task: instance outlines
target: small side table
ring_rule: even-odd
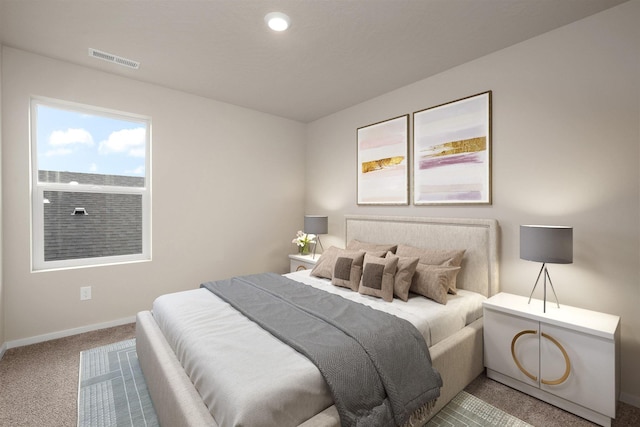
[[[309,255],[289,254],[290,262],[290,272],[292,272],[309,269],[313,268],[320,257],[320,254],[316,254],[314,259],[313,255]]]
[[[530,304],[527,297],[500,293],[484,301],[484,360],[488,377],[603,426],[609,426],[616,413],[616,405],[619,395],[619,346],[620,320],[618,316],[563,305],[559,308],[554,304],[547,304],[546,313],[543,313],[543,301],[533,299]]]

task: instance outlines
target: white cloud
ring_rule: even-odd
[[[52,132],[49,138],[49,144],[55,147],[72,145],[77,144],[92,146],[94,143],[92,135],[84,129],[76,129],[70,128],[65,131],[57,130]]]
[[[136,128],[134,129],[125,129],[111,133],[107,140],[100,142],[98,150],[100,154],[119,153],[125,153],[130,156],[135,157],[144,157],[145,153],[145,149],[144,146],[146,141],[145,128]]]
[[[96,163],[91,163],[89,167],[89,171],[92,172],[96,172],[98,169],[98,167]]]
[[[53,156],[68,155],[73,153],[73,150],[69,148],[59,148],[55,149],[52,149],[45,152],[45,156],[49,157]]]
[[[144,147],[140,147],[142,148],[133,148],[128,152],[129,156],[133,157],[137,157],[144,158],[146,153]]]

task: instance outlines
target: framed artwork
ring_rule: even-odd
[[[413,113],[413,186],[414,204],[419,205],[462,204],[491,204],[491,91],[482,93]]]
[[[366,126],[357,129],[357,205],[409,205],[408,164],[409,114]]]

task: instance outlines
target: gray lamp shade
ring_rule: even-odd
[[[573,228],[564,226],[520,225],[520,258],[526,260],[547,263],[568,264],[573,262]]]
[[[304,233],[309,234],[313,234],[317,235],[322,234],[328,234],[328,217],[319,215],[306,215],[304,218]]]

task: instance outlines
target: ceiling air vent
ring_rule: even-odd
[[[140,64],[139,62],[108,53],[91,48],[89,48],[89,56],[100,59],[134,69],[138,69]]]

